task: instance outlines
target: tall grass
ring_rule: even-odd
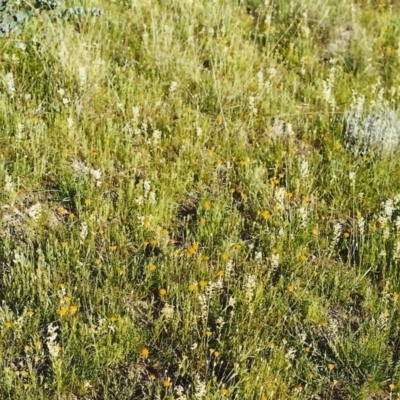
[[[101,18],[60,19],[56,11],[43,12],[25,23],[21,33],[0,39],[0,263],[0,399],[399,399],[400,379],[399,303],[400,263],[400,165],[398,156],[399,40],[400,9],[395,1],[330,0],[320,1],[135,0],[109,1],[86,1],[84,6],[104,9]],[[65,1],[66,7],[79,6],[81,2]]]

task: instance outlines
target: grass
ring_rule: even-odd
[[[21,35],[1,38],[0,145],[0,305],[0,398],[5,399],[393,399],[400,398],[400,288],[400,169],[395,126],[390,132],[393,146],[384,147],[383,130],[395,119],[400,92],[398,41],[400,6],[394,1],[351,0],[191,1],[98,1],[84,3],[106,11],[100,18],[84,17],[77,22],[55,19],[51,10],[27,22]],[[372,122],[376,115],[389,117],[383,124]],[[360,120],[349,119],[356,109]]]

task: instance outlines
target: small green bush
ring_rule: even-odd
[[[37,0],[33,5],[24,1],[16,0],[4,0],[0,2],[0,37],[8,37],[11,33],[18,34],[21,32],[23,24],[30,19],[40,14],[40,12],[47,11],[58,10],[54,18],[59,18],[69,20],[73,19],[78,20],[84,16],[90,15],[96,17],[103,15],[103,9],[97,8],[87,9],[81,6],[72,7],[68,8],[63,6],[63,2],[52,0]]]

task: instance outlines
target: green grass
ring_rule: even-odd
[[[400,222],[400,163],[396,146],[382,152],[379,142],[362,154],[354,151],[366,139],[361,134],[351,144],[346,138],[349,114],[359,106],[361,118],[386,110],[396,113],[400,92],[399,31],[400,7],[395,1],[349,0],[299,1],[157,0],[87,1],[86,7],[101,7],[106,13],[99,18],[85,17],[78,23],[52,18],[52,11],[26,22],[22,35],[0,39],[0,373],[0,399],[394,399],[400,397]]]

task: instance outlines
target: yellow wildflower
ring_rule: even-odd
[[[149,350],[147,348],[143,348],[141,352],[141,356],[143,357],[147,357],[149,354]]]
[[[227,253],[223,253],[221,256],[221,259],[224,260],[228,260],[229,256]]]
[[[263,217],[265,219],[270,219],[271,217],[271,215],[269,211],[265,210],[265,211],[260,212],[261,217]]]
[[[165,387],[169,387],[171,384],[171,383],[169,379],[165,379],[164,381],[163,379],[163,384]]]
[[[211,203],[209,201],[205,201],[203,204],[203,206],[206,210],[210,210],[211,208]]]
[[[62,215],[66,214],[67,213],[69,212],[63,207],[60,207],[58,210],[58,212]]]
[[[76,305],[71,305],[69,308],[69,312],[71,315],[75,314],[78,308]]]

